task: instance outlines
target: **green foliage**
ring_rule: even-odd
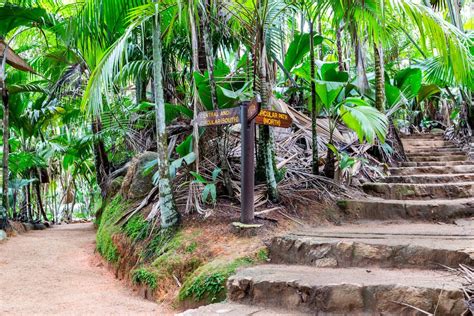
[[[145,220],[141,214],[137,214],[129,220],[123,229],[123,230],[127,236],[131,238],[133,240],[141,240],[145,238],[147,234],[149,227],[149,223]]]
[[[132,272],[132,281],[136,284],[144,284],[148,286],[153,290],[156,289],[157,285],[157,279],[155,274],[151,272],[144,268],[140,268],[135,270]]]
[[[194,182],[203,184],[204,188],[202,194],[202,201],[205,203],[209,202],[213,204],[215,204],[217,200],[217,179],[220,173],[221,173],[221,169],[217,167],[213,170],[211,180],[206,180],[203,176],[198,173],[192,171],[190,172],[195,178]]]

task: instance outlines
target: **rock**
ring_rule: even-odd
[[[26,231],[34,230],[34,225],[31,223],[23,223],[23,225]]]
[[[5,231],[4,230],[0,230],[0,242],[1,242],[7,239],[7,235]]]
[[[147,163],[157,159],[157,153],[151,152],[145,152],[133,158],[131,162],[126,175],[123,180],[121,187],[121,193],[125,198],[130,199],[137,199],[145,197],[154,186],[152,180],[153,176],[157,170],[157,167],[146,175],[144,175],[144,169]]]
[[[113,197],[119,192],[120,192],[122,185],[124,181],[124,176],[120,176],[112,180],[109,185],[107,194],[108,194],[109,197]]]
[[[46,229],[46,226],[42,223],[35,223],[34,225],[33,223],[34,230],[42,230]]]

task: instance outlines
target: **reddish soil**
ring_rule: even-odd
[[[91,223],[58,226],[44,231],[34,231],[20,235],[0,244],[0,315],[47,315],[56,314],[79,315],[158,315],[172,314],[171,310],[167,308],[141,298],[116,279],[94,252],[95,246],[95,231]]]

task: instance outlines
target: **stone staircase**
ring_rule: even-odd
[[[356,224],[302,229],[286,236],[273,238],[269,245],[270,264],[239,270],[227,283],[228,301],[187,311],[185,315],[388,315],[424,315],[417,308],[436,315],[461,315],[466,309],[460,289],[462,277],[446,270],[445,266],[456,267],[460,264],[474,265],[474,220],[468,216],[474,216],[474,163],[468,161],[465,153],[437,134],[403,138],[403,143],[410,161],[390,169],[391,175],[375,183],[365,183],[364,189],[371,197],[364,200],[349,200],[340,202],[340,208],[360,218]]]

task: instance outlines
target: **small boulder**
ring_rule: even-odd
[[[31,223],[23,223],[23,225],[26,231],[29,231],[34,229],[34,225]]]
[[[145,152],[133,158],[131,162],[126,175],[123,180],[121,188],[121,193],[125,198],[130,199],[137,199],[145,197],[151,190],[154,186],[152,180],[153,176],[157,170],[157,166],[150,172],[144,175],[145,168],[148,163],[152,161],[157,159],[157,153],[153,152]]]
[[[41,223],[37,223],[33,224],[34,226],[34,230],[42,230],[46,229],[46,228],[45,224]]]
[[[122,185],[124,181],[124,176],[119,176],[111,181],[109,185],[107,194],[111,197],[114,197],[121,189]]]
[[[7,239],[7,235],[5,231],[4,230],[0,230],[0,242],[1,242]]]

